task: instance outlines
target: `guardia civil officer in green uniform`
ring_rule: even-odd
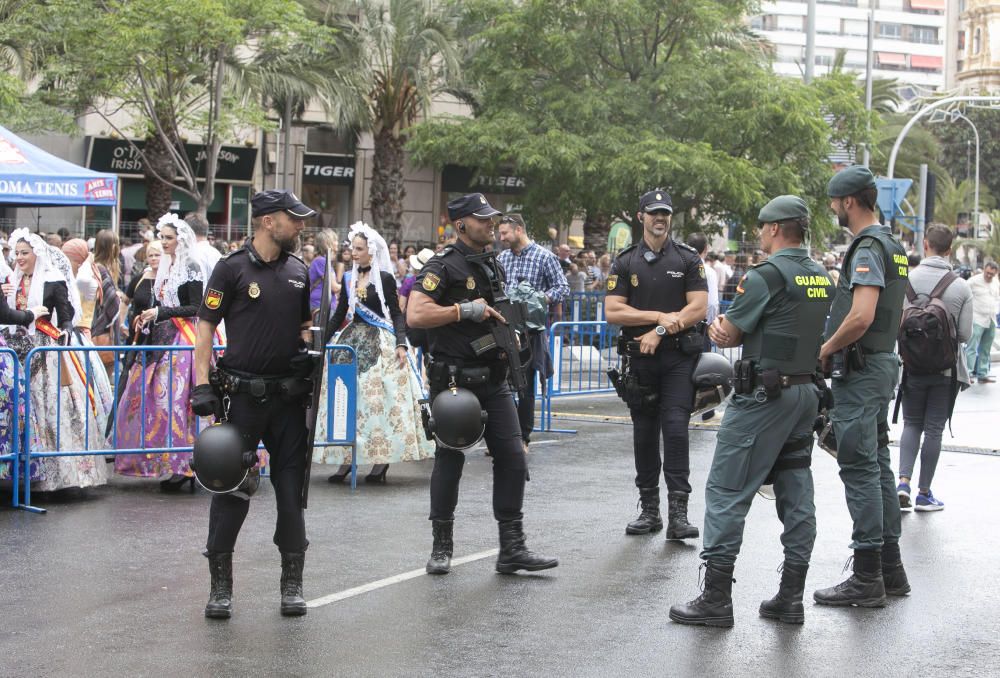
[[[908,262],[903,246],[875,216],[877,190],[874,177],[866,167],[852,166],[836,174],[828,184],[828,194],[841,226],[849,228],[855,237],[847,251],[827,327],[827,338],[821,349],[821,359],[831,366],[834,403],[831,418],[838,445],[838,463],[853,524],[853,575],[839,585],[814,592],[815,602],[827,605],[877,607],[885,605],[887,595],[905,595],[911,590],[900,557],[899,541],[901,530],[900,512],[888,447],[888,406],[898,379],[899,361],[894,351],[908,275]]]
[[[745,517],[760,485],[773,483],[778,517],[783,523],[784,562],[778,595],[760,605],[760,615],[790,623],[802,623],[804,616],[802,601],[805,579],[816,533],[813,481],[810,468],[813,428],[819,402],[817,363],[825,321],[833,294],[833,284],[822,266],[813,261],[802,243],[809,224],[809,212],[802,198],[785,194],[769,202],[759,213],[761,248],[770,255],[766,261],[751,269],[737,287],[737,294],[727,313],[718,317],[709,328],[709,337],[721,348],[743,345],[742,357],[735,367],[734,393],[718,433],[716,450],[707,482],[702,558],[706,567],[703,594],[688,604],[672,606],[669,617],[678,623],[728,627],[734,624],[731,594],[735,561],[741,546]]]

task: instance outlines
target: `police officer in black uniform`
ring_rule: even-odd
[[[448,205],[448,214],[459,235],[456,243],[445,248],[421,269],[407,307],[407,322],[410,327],[427,329],[431,359],[429,371],[431,401],[451,384],[473,391],[486,414],[485,441],[493,462],[493,513],[499,524],[500,548],[495,570],[505,574],[523,570],[536,571],[558,566],[558,560],[528,551],[522,525],[522,506],[527,470],[517,413],[508,383],[508,366],[495,349],[478,355],[472,344],[490,332],[490,324],[506,321],[494,308],[493,282],[503,283],[503,270],[490,255],[477,264],[476,257],[494,244],[494,217],[502,214],[491,206],[482,194],[476,193],[452,200]],[[431,484],[432,553],[426,567],[429,574],[445,574],[450,571],[454,514],[465,457],[462,451],[437,445]]]
[[[277,523],[273,539],[281,554],[281,614],[290,616],[305,615],[306,609],[302,593],[302,573],[306,540],[302,500],[307,454],[306,406],[310,388],[311,358],[304,352],[311,322],[307,266],[293,254],[306,219],[316,214],[289,191],[269,190],[252,197],[253,236],[240,249],[220,259],[214,270],[198,313],[199,321],[195,354],[197,386],[192,390],[192,409],[201,416],[221,415],[238,428],[248,450],[255,450],[262,439],[270,455],[270,476],[277,504]],[[260,482],[256,470],[240,491],[212,496],[206,552],[213,582],[205,616],[226,619],[231,615],[232,577],[232,552],[249,507],[249,499]],[[220,321],[225,321],[229,341],[216,369],[210,376],[213,333]]]
[[[643,226],[643,240],[621,252],[613,263],[607,280],[606,321],[623,326],[619,349],[628,366],[623,380],[633,425],[636,484],[640,492],[641,514],[625,528],[627,534],[646,534],[663,528],[659,508],[660,436],[664,447],[662,466],[668,490],[668,514],[667,539],[697,538],[700,531],[687,520],[689,485],[689,449],[688,426],[693,404],[692,370],[703,347],[703,324],[706,317],[708,290],[700,255],[692,248],[669,238],[672,214],[671,196],[660,188],[641,195],[637,217]]]

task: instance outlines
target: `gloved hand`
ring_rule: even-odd
[[[322,355],[309,352],[300,352],[291,359],[289,364],[292,374],[301,378],[310,378],[322,359]]]
[[[475,322],[481,322],[485,319],[488,306],[484,301],[478,300],[464,302],[459,304],[460,314],[461,320],[471,320]]]
[[[194,387],[191,392],[190,399],[191,408],[194,413],[199,416],[215,416],[217,420],[221,419],[223,415],[223,410],[222,403],[215,390],[210,384],[203,384]]]

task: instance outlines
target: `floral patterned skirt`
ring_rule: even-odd
[[[106,447],[97,417],[100,410],[97,393],[84,383],[87,357],[83,354],[57,353],[36,354],[32,361],[30,392],[31,401],[30,418],[31,437],[30,450],[36,452],[99,450]],[[80,455],[82,456],[48,457],[33,459],[30,464],[30,477],[35,491],[51,491],[74,487],[86,487],[106,484],[108,475],[103,455]],[[30,347],[25,334],[5,337],[18,352]],[[54,341],[40,332],[30,336],[30,346],[49,346]]]
[[[118,449],[161,448],[192,445],[196,437],[197,416],[190,410],[189,397],[194,381],[194,360],[192,351],[147,352],[145,364],[139,354],[129,370],[127,380],[116,414],[117,432],[112,432],[111,441]],[[115,472],[125,476],[158,477],[176,474],[190,476],[194,474],[190,467],[191,453],[163,452],[117,455],[115,461]],[[173,329],[173,324],[168,321],[154,327],[153,343],[181,345],[183,339],[175,329],[172,342],[160,335],[165,330]]]
[[[15,380],[13,363],[16,359],[8,354],[2,354],[0,358],[0,456],[12,455],[14,438],[20,431],[20,426],[15,429],[14,422],[15,407],[20,407],[14,397]],[[11,462],[0,462],[0,480],[9,480],[12,476]],[[0,337],[0,346],[5,345]]]
[[[336,342],[355,347],[358,364],[358,395],[356,426],[358,464],[378,464],[425,459],[434,456],[434,445],[424,436],[418,401],[422,396],[417,376],[409,365],[401,370],[396,363],[395,338],[391,333],[356,318],[343,330]],[[337,464],[351,463],[350,447],[338,446],[327,446],[314,448],[313,459],[314,463]],[[324,378],[316,437],[317,443],[327,439],[328,425],[326,416],[327,384]],[[333,361],[347,361],[346,357],[333,352],[327,357]]]

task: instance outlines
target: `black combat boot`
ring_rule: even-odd
[[[281,586],[281,615],[286,616],[301,616],[307,614],[306,602],[303,597],[303,582],[304,552],[281,552],[282,563]]]
[[[686,604],[675,605],[670,608],[669,616],[672,621],[683,624],[719,627],[732,627],[734,623],[732,600],[731,596],[732,590],[734,565],[724,566],[707,561],[703,566],[705,571],[701,596]]]
[[[442,575],[450,573],[451,560],[453,553],[453,520],[432,520],[433,541],[432,552],[425,569],[428,574]]]
[[[699,531],[697,527],[690,524],[687,517],[688,498],[689,494],[685,492],[675,491],[668,491],[668,521],[666,535],[666,539],[675,540],[699,537]]]
[[[885,590],[882,575],[880,552],[875,550],[855,550],[853,560],[853,575],[843,582],[833,587],[814,591],[814,598],[816,603],[825,605],[838,606],[883,607],[886,603]]]
[[[808,565],[800,563],[785,561],[781,568],[781,580],[778,593],[771,599],[762,602],[759,608],[760,616],[792,624],[802,624],[804,620],[803,596]]]
[[[231,602],[233,585],[232,574],[232,553],[207,552],[211,577],[210,597],[204,611],[205,617],[217,619],[227,619],[231,617],[232,611],[232,606]]]
[[[884,543],[881,554],[882,576],[886,595],[897,596],[906,596],[911,590],[905,570],[901,561],[901,555],[898,542],[894,543]]]
[[[640,489],[640,501],[641,511],[638,517],[627,525],[625,534],[632,535],[646,534],[659,531],[663,528],[663,524],[659,509],[659,487]]]
[[[500,548],[496,564],[496,571],[503,574],[511,574],[520,570],[535,571],[553,568],[558,565],[558,559],[536,554],[527,549],[521,520],[498,522],[499,530]]]

